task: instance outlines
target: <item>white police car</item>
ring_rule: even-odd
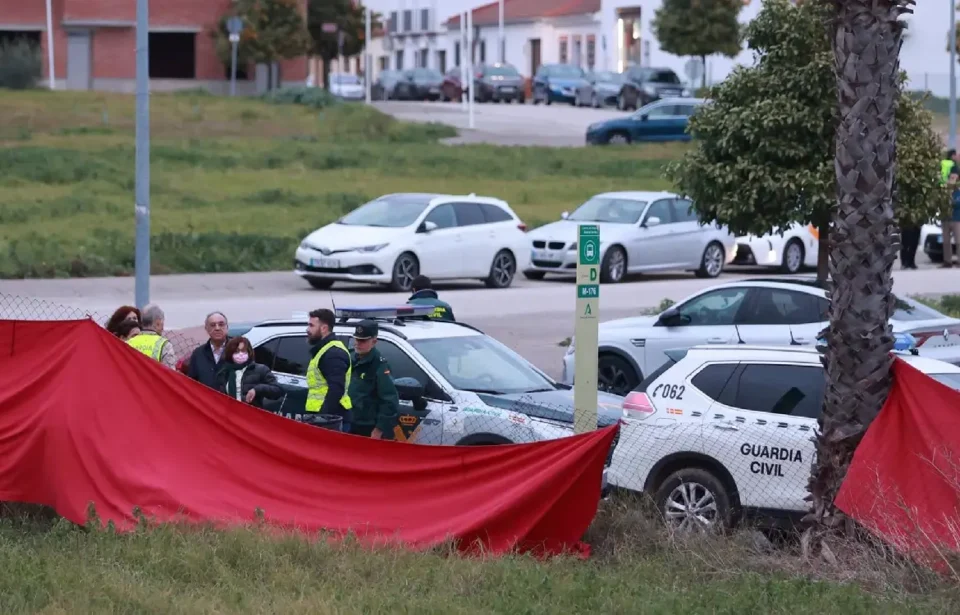
[[[825,380],[820,354],[815,346],[784,346],[719,345],[694,347],[687,350],[668,351],[669,360],[625,398],[620,439],[614,453],[608,481],[614,487],[651,494],[664,521],[678,528],[733,524],[745,516],[757,516],[766,521],[802,516],[806,509],[807,486],[815,451],[813,441],[824,394]],[[897,353],[912,366],[954,389],[960,390],[960,367],[909,353]],[[910,349],[915,342],[911,336],[898,334],[898,349]]]
[[[335,334],[349,346],[357,319],[372,318],[379,322],[378,350],[388,362],[402,400],[400,439],[426,444],[461,445],[489,445],[532,442],[573,435],[573,394],[570,387],[559,384],[502,343],[465,323],[427,320],[433,306],[405,306],[401,307],[337,308]],[[256,361],[271,368],[287,393],[283,400],[266,409],[293,419],[302,414],[306,396],[306,369],[312,357],[306,335],[306,315],[292,320],[268,321],[249,326],[239,325],[231,328],[230,336],[245,335],[255,349]],[[613,425],[620,420],[622,397],[600,394],[598,410],[598,427]]]

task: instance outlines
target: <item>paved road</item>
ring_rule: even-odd
[[[354,285],[336,286],[332,292],[312,290],[289,272],[266,273],[157,276],[153,278],[151,299],[161,305],[167,314],[168,329],[195,328],[211,310],[223,310],[233,322],[292,317],[293,313],[331,306],[331,298],[341,307],[348,305],[403,304],[407,295],[380,291],[373,287]],[[468,321],[509,345],[554,376],[558,376],[563,348],[558,344],[573,333],[574,288],[568,278],[536,282],[521,280],[507,290],[489,290],[476,283],[440,286],[442,297],[454,306],[458,319]],[[0,318],[60,318],[79,315],[60,306],[107,316],[119,305],[132,302],[134,282],[131,278],[0,281]],[[659,304],[665,297],[677,301],[716,282],[681,273],[672,275],[641,275],[624,284],[603,286],[600,303],[602,321],[636,315]],[[960,293],[960,273],[930,268],[917,271],[895,271],[895,292],[906,295]],[[756,276],[726,273],[720,281]]]
[[[460,136],[448,142],[453,143],[491,143],[501,145],[508,145],[576,147],[583,146],[586,129],[592,123],[622,116],[626,113],[613,109],[578,108],[563,104],[543,105],[493,104],[474,104],[475,125],[473,130],[469,129],[468,116],[459,103],[425,102],[376,102],[375,106],[382,111],[403,120],[415,122],[437,122],[452,125],[460,130]]]

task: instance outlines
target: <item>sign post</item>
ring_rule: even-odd
[[[238,56],[238,46],[240,39],[240,34],[244,27],[243,19],[237,16],[228,18],[226,23],[231,45],[231,68],[230,97],[236,96],[236,80]]]
[[[578,257],[576,273],[576,315],[574,335],[576,344],[574,394],[575,417],[574,426],[575,433],[583,433],[597,429],[597,402],[598,339],[600,242],[599,227],[593,224],[581,224],[578,228]]]

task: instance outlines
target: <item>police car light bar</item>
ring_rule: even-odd
[[[380,319],[401,318],[428,317],[433,314],[435,307],[430,305],[405,305],[401,306],[364,306],[336,307],[335,316],[339,319]]]
[[[894,333],[894,345],[893,350],[896,352],[909,352],[912,354],[918,354],[917,341],[915,337],[908,333]],[[826,347],[826,338],[819,338],[817,341],[817,346],[822,347]]]

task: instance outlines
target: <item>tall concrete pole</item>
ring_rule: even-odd
[[[372,57],[370,52],[370,48],[372,33],[372,13],[370,8],[366,8],[365,15],[365,38],[363,50],[364,54],[364,74],[365,102],[369,105],[371,102],[371,86],[373,77],[372,62]]]
[[[500,63],[505,63],[505,48],[504,25],[504,4],[505,0],[499,0],[498,13],[498,58]]]
[[[135,129],[136,137],[135,160],[135,216],[136,220],[135,249],[135,304],[141,308],[149,303],[150,295],[150,129],[149,102],[149,0],[137,0],[136,41],[136,116]]]
[[[950,41],[949,45],[950,53],[950,97],[949,102],[950,132],[948,142],[951,149],[957,149],[957,103],[956,80],[957,55],[956,48],[956,0],[950,0]]]
[[[55,90],[55,71],[54,48],[54,43],[55,33],[53,27],[52,0],[46,0],[46,26],[48,59],[49,89]]]

